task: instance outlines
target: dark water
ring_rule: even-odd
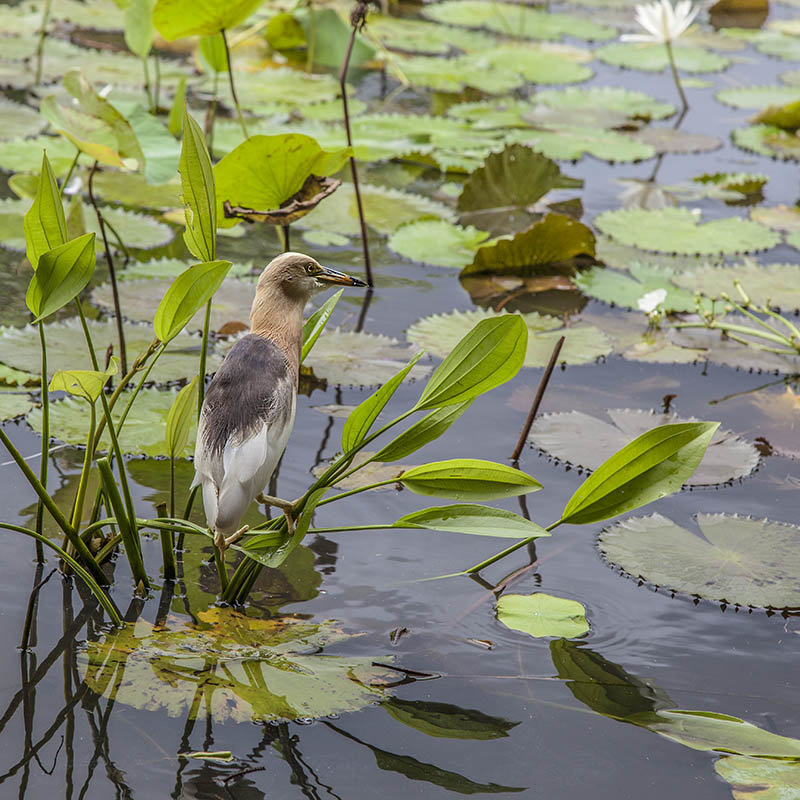
[[[434,737],[395,721],[381,706],[307,724],[215,723],[137,709],[95,694],[81,681],[86,641],[103,633],[103,624],[51,559],[38,571],[29,540],[6,533],[0,568],[0,630],[6,643],[0,652],[0,797],[145,798],[445,797],[460,794],[516,793],[524,797],[723,800],[732,790],[713,770],[719,755],[699,752],[596,712],[566,680],[557,677],[552,643],[511,631],[495,620],[492,593],[467,577],[425,582],[419,580],[464,568],[500,550],[497,540],[442,533],[400,531],[327,534],[308,540],[281,575],[263,576],[253,603],[318,621],[335,618],[346,631],[365,634],[326,649],[326,653],[368,657],[427,674],[395,688],[395,695],[421,709],[452,717],[461,709],[490,716],[500,736],[485,740]],[[572,526],[493,566],[484,577],[493,583],[516,571],[511,592],[543,591],[584,603],[592,629],[587,636],[566,646],[578,657],[594,658],[634,687],[645,685],[669,696],[674,706],[733,715],[785,736],[800,737],[800,695],[796,666],[800,648],[800,620],[673,597],[620,575],[603,563],[593,543],[600,526]],[[748,438],[781,436],[744,396],[721,400],[777,380],[775,376],[717,367],[634,364],[613,356],[602,363],[556,371],[543,410],[599,413],[607,407],[660,408],[665,395],[674,394],[673,408],[682,415],[716,420]],[[473,307],[453,271],[403,263],[375,241],[376,291],[367,312],[365,330],[402,337],[409,324],[426,314]],[[721,511],[794,522],[800,515],[797,462],[769,455],[751,477],[729,486],[681,493],[650,508],[689,528],[695,513]],[[724,137],[727,146],[710,154],[665,157],[658,177],[669,184],[705,171],[761,171],[769,174],[765,203],[795,203],[797,167],[750,156],[727,145],[727,132],[749,116],[717,104],[710,90],[689,90],[692,107],[681,128]],[[541,371],[524,369],[513,382],[482,398],[424,456],[428,459],[474,455],[503,462],[508,458],[524,418],[518,397],[535,388]],[[316,404],[360,402],[367,392],[345,387],[301,398],[296,427],[280,471],[278,495],[295,498],[308,486],[310,464],[336,452],[342,424],[310,408]],[[114,595],[119,607],[152,623],[169,603],[175,615],[186,615],[184,596],[199,604],[211,602],[217,587],[212,567],[193,568],[170,603],[159,582],[144,603],[131,602],[131,578],[122,559],[116,563]],[[366,494],[318,511],[318,527],[385,522],[428,504],[408,493],[390,490]],[[526,500],[532,519],[546,525],[557,517],[582,477],[527,449],[521,465],[545,485]],[[648,176],[654,163],[612,167],[588,158],[564,171],[584,178],[587,217],[617,204],[615,178]],[[748,49],[745,60],[714,79],[717,87],[771,82],[792,64],[769,60]],[[29,520],[32,495],[13,465],[0,465],[0,504],[8,521]],[[167,487],[167,464],[132,462],[138,509],[149,515]],[[639,88],[661,99],[675,100],[669,76],[612,71],[595,63],[597,83]],[[277,248],[271,234],[223,244],[227,255],[267,261]],[[52,455],[52,479],[73,491],[80,457],[61,450]],[[43,579],[31,648],[18,650],[29,591]],[[312,251],[334,267],[359,270],[357,250]],[[227,749],[236,759],[227,764],[179,759],[178,752]],[[21,424],[8,431],[24,455],[37,452],[39,439]],[[415,402],[420,385],[403,385],[395,397],[398,411]],[[337,322],[353,325],[360,309],[350,297],[337,311]],[[144,541],[145,563],[160,564],[160,545],[156,539]],[[192,541],[185,562],[197,565],[211,554]],[[698,202],[706,217],[730,212],[721,203]],[[769,261],[796,261],[796,251],[780,247]],[[783,382],[762,391],[783,393]],[[393,645],[391,632],[408,629]],[[498,504],[519,512],[514,500]],[[471,640],[492,642],[488,650]],[[624,695],[635,705],[637,692]]]

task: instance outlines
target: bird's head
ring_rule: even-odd
[[[277,289],[289,297],[304,304],[313,295],[333,285],[340,285],[360,287],[366,286],[365,282],[337,270],[320,265],[315,259],[305,254],[294,252],[286,252],[271,261],[260,275],[257,290],[273,292]]]

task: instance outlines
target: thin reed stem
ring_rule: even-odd
[[[673,79],[680,97],[684,112],[690,108],[682,86],[680,80],[676,65],[671,41],[667,40],[665,44],[667,52],[669,64]]]
[[[42,17],[38,40],[36,55],[35,85],[39,85],[42,77],[43,63],[43,54],[46,35],[46,29],[50,18],[51,8],[51,0],[45,0],[42,13]]]
[[[221,33],[225,49],[231,95],[236,109],[239,122],[245,139],[249,138],[247,127],[241,109],[236,92],[233,73],[229,46],[225,30],[222,28]]]

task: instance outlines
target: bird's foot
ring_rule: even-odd
[[[223,557],[228,547],[238,541],[249,529],[249,525],[245,525],[228,537],[225,537],[220,531],[216,530],[214,537],[214,542]]]
[[[278,508],[283,512],[286,519],[288,532],[290,536],[294,534],[294,512],[297,506],[298,501],[287,501],[280,498],[274,497],[261,493],[255,498],[260,504],[273,506]]]
[[[249,525],[244,525],[238,530],[233,534],[225,539],[226,546],[230,546],[239,540],[249,529]]]

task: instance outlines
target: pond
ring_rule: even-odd
[[[663,45],[619,42],[639,29],[626,0],[596,0],[540,7],[474,0],[371,9],[353,51],[347,89],[375,289],[346,288],[301,375],[294,431],[268,493],[299,498],[340,450],[345,417],[421,349],[427,350],[380,417],[380,425],[416,404],[430,374],[477,321],[507,312],[523,313],[530,336],[525,364],[514,377],[479,397],[434,442],[369,475],[387,484],[315,510],[313,529],[277,568],[264,567],[243,604],[223,604],[212,538],[188,534],[178,551],[177,580],[164,579],[160,536],[143,529],[140,551],[151,586],[141,586],[122,551],[107,560],[108,590],[126,625],[116,628],[86,586],[49,549],[37,564],[33,539],[6,530],[0,570],[0,742],[0,797],[347,798],[476,795],[571,798],[800,798],[799,498],[800,408],[796,347],[734,330],[722,336],[693,314],[698,308],[720,318],[724,291],[743,309],[733,324],[786,332],[800,309],[797,170],[800,33],[793,0],[742,13],[735,2],[707,10],[672,45],[688,107],[684,113]],[[215,257],[234,263],[211,304],[209,376],[247,323],[258,273],[284,247],[279,236],[323,264],[366,279],[352,177],[341,120],[338,74],[350,34],[347,4],[231,3],[212,20],[176,1],[156,1],[153,57],[152,2],[51,0],[37,78],[38,3],[0,6],[5,132],[0,131],[0,168],[8,180],[0,223],[2,430],[38,475],[42,442],[39,336],[25,302],[31,276],[22,221],[35,196],[43,146],[64,191],[68,235],[97,232],[97,267],[81,297],[98,353],[119,355],[113,286],[87,186],[93,180],[110,236],[130,362],[153,339],[152,318],[171,281],[195,261],[186,248],[178,164],[183,96],[218,161],[245,140],[228,84],[226,44],[249,137],[302,134],[316,138],[341,186],[285,229],[250,221],[219,229]],[[567,338],[518,466],[544,489],[487,502],[544,526],[554,521],[592,469],[640,433],[674,418],[722,423],[693,480],[647,507],[603,522],[562,525],[471,576],[462,573],[514,543],[500,538],[412,528],[364,529],[467,497],[422,497],[396,480],[411,465],[475,457],[507,465],[553,347],[561,334]],[[165,425],[177,393],[200,369],[202,309],[159,359],[120,436],[136,515],[150,520],[187,505],[194,471],[189,458],[166,459]],[[51,391],[48,489],[66,514],[80,488],[89,405]],[[52,370],[91,368],[72,302],[44,325]],[[3,450],[0,495],[3,524],[36,528],[37,497],[16,462]],[[546,607],[520,614],[545,626],[538,636],[515,628],[508,607],[519,597],[569,599],[567,627],[551,629]],[[288,156],[263,146],[245,159],[248,173],[265,176]],[[139,170],[128,162],[111,102],[141,142]],[[82,521],[86,524],[102,478],[90,472]],[[45,513],[44,536],[62,546],[63,530]],[[253,504],[243,521],[262,524],[263,509]],[[651,320],[638,306],[656,291]],[[199,497],[188,519],[205,525]],[[178,456],[194,452],[193,428]],[[735,277],[753,301],[739,301]],[[772,105],[769,122],[751,120]]]

